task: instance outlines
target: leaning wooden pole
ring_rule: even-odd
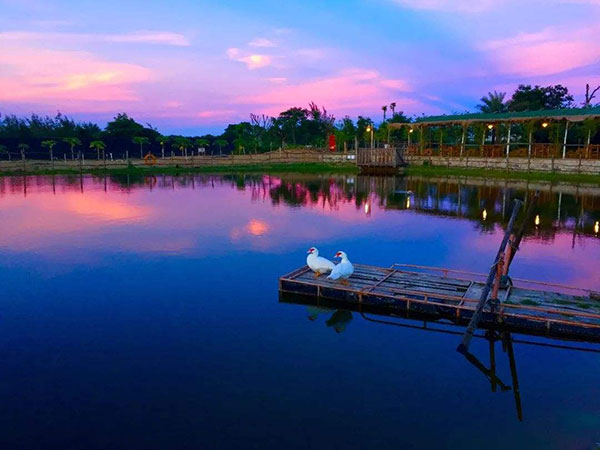
[[[457,347],[457,351],[463,354],[467,354],[473,335],[481,319],[484,308],[488,302],[488,297],[491,290],[498,271],[497,267],[504,253],[513,229],[516,218],[522,204],[521,200],[515,199],[515,203],[513,209],[508,225],[494,261],[490,269],[485,285],[474,313],[464,334],[461,344]]]

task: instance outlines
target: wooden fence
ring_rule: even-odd
[[[93,170],[125,168],[130,166],[137,167],[150,167],[165,168],[169,167],[182,168],[190,168],[255,165],[320,163],[335,164],[355,164],[355,155],[307,149],[293,149],[291,150],[279,150],[266,153],[219,156],[215,155],[207,156],[169,156],[143,159],[139,158],[123,158],[113,159],[107,154],[87,154],[78,153],[74,159],[58,158],[48,159],[34,159],[27,157],[9,161],[0,161],[0,172],[5,171],[79,170]]]

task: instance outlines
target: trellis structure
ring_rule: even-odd
[[[508,157],[511,151],[511,146],[519,146],[524,143],[510,142],[513,124],[525,124],[528,139],[527,143],[527,154],[514,156],[543,157],[557,157],[600,158],[600,145],[590,143],[595,130],[600,127],[600,107],[530,111],[499,113],[481,113],[454,115],[447,115],[424,117],[409,123],[389,123],[390,129],[398,129],[407,128],[408,132],[407,155],[413,154],[424,156],[433,154],[433,146],[426,147],[423,139],[417,144],[411,142],[411,135],[416,130],[423,134],[426,129],[435,127],[440,129],[440,138],[438,146],[438,153],[447,156],[462,156],[468,153],[467,135],[472,127],[478,127],[481,133],[481,142],[470,145],[476,147],[475,156]],[[564,123],[564,132],[561,144],[533,143],[533,135],[536,129],[543,129],[555,123]],[[567,141],[570,125],[584,121],[587,125],[585,144],[575,144],[575,148],[569,148]],[[443,148],[443,127],[460,126],[462,130],[460,142]],[[486,145],[487,134],[493,132],[500,124],[506,126],[507,130],[506,143]]]

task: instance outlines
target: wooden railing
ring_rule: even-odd
[[[453,145],[448,145],[422,146],[418,144],[410,144],[406,146],[406,156],[425,156],[458,157],[462,155],[464,157],[477,157],[500,158],[506,157],[506,143],[502,144],[488,144],[484,145],[468,144],[463,147],[459,144]],[[600,144],[592,144],[588,146],[577,144],[568,144],[565,149],[565,157],[579,159],[600,159]],[[531,158],[562,158],[563,152],[563,144],[536,143],[531,145]],[[511,143],[509,157],[528,157],[529,149],[528,144],[524,143]]]
[[[403,165],[403,160],[404,148],[358,148],[356,162],[359,167],[371,167],[394,168]]]

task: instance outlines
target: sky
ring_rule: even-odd
[[[94,121],[103,125],[118,113],[124,111],[141,123],[149,123],[164,133],[220,133],[227,124],[247,120],[250,113],[274,115],[292,106],[304,106],[313,101],[337,117],[365,115],[381,121],[381,106],[393,102],[409,116],[474,111],[480,97],[493,90],[511,92],[520,84],[564,84],[581,103],[587,84],[600,85],[600,0],[305,0],[301,1],[263,0],[243,1],[143,0],[0,0],[0,113],[23,115],[64,113],[78,120]]]

